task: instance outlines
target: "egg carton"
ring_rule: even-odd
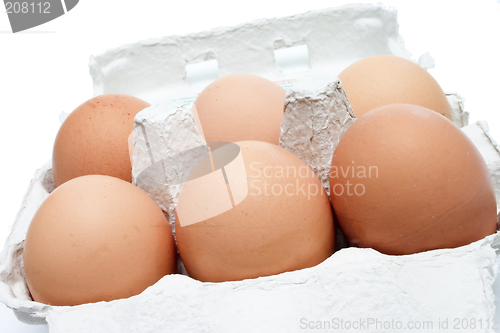
[[[482,322],[482,331],[490,331],[495,317],[495,290],[500,289],[496,281],[498,262],[496,251],[500,248],[499,233],[459,248],[436,250],[404,256],[388,256],[371,249],[343,248],[315,267],[260,278],[220,283],[202,283],[187,276],[185,272],[166,276],[140,294],[126,299],[67,307],[45,305],[32,300],[26,285],[22,257],[26,232],[34,213],[54,188],[50,161],[35,173],[0,257],[0,300],[13,310],[21,321],[33,324],[48,324],[51,332],[125,332],[171,331],[176,332],[275,332],[332,331],[356,329],[385,332],[410,330],[410,326],[438,330],[455,327],[457,322],[465,329]],[[398,31],[396,10],[382,5],[349,5],[282,18],[264,20],[181,37],[175,36],[143,41],[111,50],[89,59],[95,94],[124,93],[134,95],[151,103],[152,107],[140,112],[135,119],[133,168],[134,182],[147,191],[153,188],[146,177],[141,184],[140,174],[155,162],[204,143],[200,138],[189,109],[202,85],[194,83],[189,75],[191,67],[209,63],[221,76],[241,72],[256,74],[280,83],[287,91],[279,145],[291,151],[302,159],[315,171],[327,190],[326,166],[342,133],[355,120],[341,84],[334,76],[352,62],[374,54],[391,54],[411,58]],[[453,110],[453,120],[476,143],[493,177],[497,198],[500,198],[500,155],[498,146],[488,133],[486,121],[470,125],[459,95],[449,93],[448,98]],[[295,49],[302,52],[306,46],[306,70],[292,73],[277,60],[280,51]],[[175,188],[160,194],[149,193],[163,209],[171,222],[178,194]],[[162,142],[166,133],[182,133],[177,140],[167,145]],[[142,126],[146,128],[148,149],[144,132],[137,130]]]

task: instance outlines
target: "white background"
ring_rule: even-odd
[[[92,84],[88,70],[88,56],[125,44],[144,39],[197,32],[220,26],[230,26],[261,18],[280,17],[352,2],[312,0],[297,2],[285,1],[255,0],[247,2],[214,0],[210,1],[112,0],[82,0],[75,8],[60,18],[24,32],[12,34],[7,15],[0,4],[0,111],[2,126],[0,132],[1,157],[0,170],[2,187],[0,201],[0,250],[3,246],[34,171],[51,159],[52,145],[60,123],[58,116],[62,111],[70,112],[80,104],[93,96]],[[459,92],[465,99],[465,109],[470,112],[470,121],[487,120],[495,138],[500,139],[500,4],[495,0],[454,1],[434,0],[402,1],[389,0],[381,2],[398,7],[400,32],[415,60],[422,54],[429,51],[437,66],[429,71],[446,91]],[[0,331],[5,332],[47,332],[45,326],[30,326],[19,323],[10,310],[0,303]]]

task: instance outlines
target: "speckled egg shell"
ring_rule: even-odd
[[[56,186],[76,177],[93,174],[108,175],[132,182],[131,173],[132,169],[130,161],[127,139],[134,126],[134,118],[137,113],[150,105],[146,102],[132,96],[117,94],[108,94],[95,97],[83,103],[70,114],[60,127],[54,143],[52,163],[54,178]]]

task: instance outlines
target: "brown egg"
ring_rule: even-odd
[[[201,123],[203,133],[207,142],[233,142],[245,140],[255,140],[267,142],[277,145],[279,141],[280,128],[283,115],[285,90],[275,83],[259,76],[248,74],[234,74],[219,78],[206,87],[199,95],[194,104]]]
[[[403,58],[391,55],[377,55],[362,59],[352,64],[341,72],[338,76],[341,81],[355,115],[359,117],[370,110],[387,104],[400,103],[412,104],[422,106],[438,112],[451,120],[451,109],[444,92],[437,82],[425,69],[411,61]]]
[[[333,209],[341,228],[352,245],[360,247],[370,247],[387,254],[408,254],[435,249],[456,247],[468,244],[495,232],[496,226],[496,204],[494,191],[489,172],[482,157],[475,146],[461,130],[450,121],[429,109],[409,104],[392,104],[375,109],[358,118],[342,137],[334,153],[330,178],[331,193]]]
[[[272,144],[256,141],[238,141],[240,156],[224,166],[225,176],[222,178],[222,168],[197,179],[197,182],[186,182],[180,196],[176,218],[176,236],[180,255],[190,276],[201,281],[217,282],[255,278],[315,266],[329,257],[334,251],[334,222],[328,197],[319,180],[310,168],[300,159],[284,149]],[[213,152],[213,161],[216,166],[219,158],[218,152],[227,146]],[[227,188],[224,181],[225,177],[229,180]],[[241,156],[241,164],[236,163]]]
[[[138,294],[167,274],[176,273],[176,251],[171,229],[161,210],[152,199],[141,190],[129,183],[114,177],[97,175],[90,175],[75,178],[58,187],[42,204],[34,216],[27,233],[24,252],[24,266],[27,283],[33,299],[38,302],[54,305],[73,305],[126,298]]]
[[[137,113],[150,105],[146,102],[132,96],[117,94],[108,94],[95,97],[82,104],[71,113],[60,127],[54,144],[52,162],[53,173],[56,186],[76,177],[93,174],[110,175],[131,182],[131,165],[129,155],[127,139],[134,126],[134,118]]]

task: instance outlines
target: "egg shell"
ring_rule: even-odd
[[[240,203],[217,215],[194,224],[185,226],[177,213],[175,224],[178,249],[184,264],[190,276],[201,281],[215,282],[247,279],[276,274],[314,266],[324,261],[334,252],[334,222],[328,197],[319,180],[308,166],[297,157],[284,149],[269,143],[254,141],[242,141],[237,143],[240,147],[244,162],[246,177],[243,181],[248,184],[248,195]],[[198,187],[190,187],[190,183],[186,183],[181,193],[178,206],[182,206],[182,201],[200,195]],[[200,194],[208,197],[213,195],[213,190]],[[215,181],[211,184],[216,187]]]
[[[444,92],[436,80],[423,68],[417,64],[407,59],[393,55],[378,55],[364,58],[352,64],[343,70],[338,76],[341,81],[355,115],[359,117],[370,110],[387,104],[402,103],[419,105],[433,110],[452,120],[451,108]]]
[[[167,221],[159,207],[143,191],[129,183],[114,177],[98,175],[90,175],[72,179],[55,189],[42,204],[34,216],[27,232],[24,253],[24,265],[27,284],[34,300],[41,303],[55,305],[74,305],[125,298],[138,294],[167,274],[176,273],[176,250],[172,234]]]
[[[146,102],[133,96],[118,94],[107,94],[95,97],[85,102],[75,109],[66,119],[61,126],[56,137],[54,144],[52,162],[54,178],[56,186],[76,177],[93,174],[108,175],[132,182],[131,172],[132,168],[129,156],[128,143],[128,137],[134,126],[134,118],[137,113],[150,105]]]
[[[280,129],[284,106],[285,90],[275,83],[258,75],[248,74],[233,74],[219,78],[207,86],[198,96],[194,104],[201,123],[203,133],[208,144],[212,142],[233,142],[247,140],[255,140],[267,142],[277,145],[279,141]]]
[[[452,248],[471,243],[495,232],[496,226],[496,204],[494,191],[488,168],[478,150],[466,135],[448,119],[431,110],[418,106],[406,104],[392,104],[375,109],[362,116],[345,132],[334,153],[330,175],[330,186],[333,209],[343,231],[351,244],[360,247],[370,247],[387,254],[408,254],[442,248]]]

